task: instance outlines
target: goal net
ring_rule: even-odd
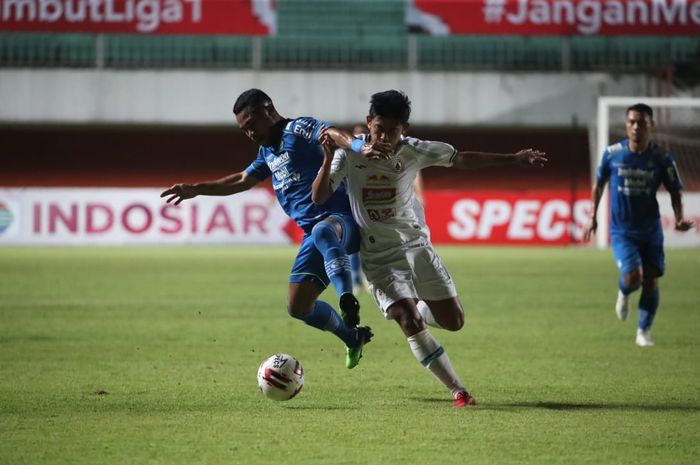
[[[653,138],[657,143],[673,153],[684,186],[683,195],[684,217],[696,221],[696,228],[684,233],[677,232],[674,228],[675,221],[669,195],[662,186],[659,190],[658,197],[666,247],[700,247],[700,230],[697,226],[700,222],[700,98],[600,97],[598,102],[595,152],[591,156],[593,178],[605,148],[625,138],[625,109],[637,103],[645,103],[653,108],[656,127]],[[606,188],[598,211],[598,229],[596,235],[596,243],[599,248],[606,248],[609,243],[609,223],[610,207],[608,189]]]

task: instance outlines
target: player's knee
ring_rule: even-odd
[[[333,224],[328,221],[321,221],[312,228],[311,235],[313,240],[316,245],[321,241],[328,241],[333,239],[335,234],[335,229]]]
[[[389,309],[388,314],[389,318],[395,320],[406,334],[414,334],[425,328],[425,324],[419,312],[403,307],[398,307]]]
[[[641,286],[643,281],[643,274],[641,269],[638,269],[624,275],[624,279],[625,285],[631,288],[635,289]]]
[[[465,323],[463,311],[454,313],[447,322],[443,325],[443,328],[449,331],[458,331],[463,328]]]
[[[296,318],[298,320],[302,320],[308,316],[312,312],[308,309],[306,309],[290,306],[292,305],[288,305],[287,308],[287,312],[292,318]]]
[[[652,276],[645,276],[643,280],[642,281],[642,286],[643,290],[650,291],[652,291],[658,288],[658,277]]]

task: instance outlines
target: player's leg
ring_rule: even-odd
[[[359,322],[359,303],[353,294],[352,270],[348,253],[356,252],[359,247],[359,230],[353,219],[347,215],[333,215],[314,225],[311,234],[314,244],[323,257],[326,273],[333,285],[339,298],[342,319],[350,326],[357,326]]]
[[[654,343],[651,338],[651,329],[659,306],[660,298],[658,283],[659,278],[663,275],[665,268],[665,261],[663,249],[663,239],[659,238],[644,246],[642,250],[643,271],[642,290],[638,306],[639,310],[639,319],[636,339],[635,341],[637,345],[644,347],[652,346]]]
[[[417,299],[402,299],[388,306],[386,313],[386,318],[395,320],[406,337],[410,348],[418,362],[430,371],[436,379],[450,391],[455,400],[455,405],[460,407],[477,404],[475,399],[469,395],[458,375],[457,375],[445,350],[429,331],[416,305]]]
[[[362,292],[364,288],[364,284],[362,279],[361,262],[359,251],[355,253],[350,255],[350,261],[352,274],[353,288],[353,293],[357,294]]]
[[[460,301],[458,297],[451,297],[446,299],[419,301],[417,304],[418,309],[426,323],[431,326],[452,331],[459,331],[464,325],[464,312]]]
[[[415,284],[418,294],[423,300],[418,302],[417,307],[425,322],[430,326],[445,329],[451,331],[458,331],[464,326],[464,311],[461,303],[457,295],[454,283],[448,271],[432,247],[428,245],[414,251],[412,260],[415,279]]]
[[[630,238],[620,234],[611,234],[611,246],[620,274],[618,285],[619,290],[615,308],[616,314],[621,321],[625,321],[629,313],[629,304],[630,294],[637,290],[641,286],[643,273],[641,257],[637,243]]]
[[[288,311],[291,316],[301,320],[311,326],[321,330],[331,332],[344,342],[348,350],[359,351],[361,356],[361,349],[372,337],[371,329],[365,327],[359,328],[348,326],[330,304],[317,299],[328,284],[328,278],[325,273],[323,257],[316,248],[310,235],[306,235],[303,240],[291,271],[288,298]],[[359,361],[359,356],[353,361],[353,368]]]

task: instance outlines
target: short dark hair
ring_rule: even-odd
[[[405,92],[394,90],[382,91],[371,96],[369,114],[370,117],[380,116],[395,119],[403,123],[407,123],[409,119],[411,111],[411,103]]]
[[[266,93],[259,89],[253,88],[241,93],[235,103],[233,109],[234,114],[238,114],[247,108],[256,109],[273,103],[271,99]]]
[[[653,109],[649,106],[643,103],[637,103],[627,108],[625,115],[627,115],[630,111],[634,111],[648,115],[653,121]]]

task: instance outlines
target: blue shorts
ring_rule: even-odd
[[[312,280],[322,292],[327,287],[330,281],[325,270],[324,259],[321,253],[315,245],[310,231],[304,234],[299,250],[291,270],[289,282],[296,283],[308,280]],[[349,255],[355,253],[359,250],[360,242],[360,234],[358,226],[350,214],[333,214],[328,217],[337,221],[342,226],[342,236],[340,241]]]
[[[652,266],[659,270],[659,276],[663,276],[665,269],[665,259],[663,247],[663,234],[653,234],[649,237],[641,239],[632,236],[619,233],[611,232],[611,245],[617,266],[622,274],[627,274],[641,267],[645,268]]]

